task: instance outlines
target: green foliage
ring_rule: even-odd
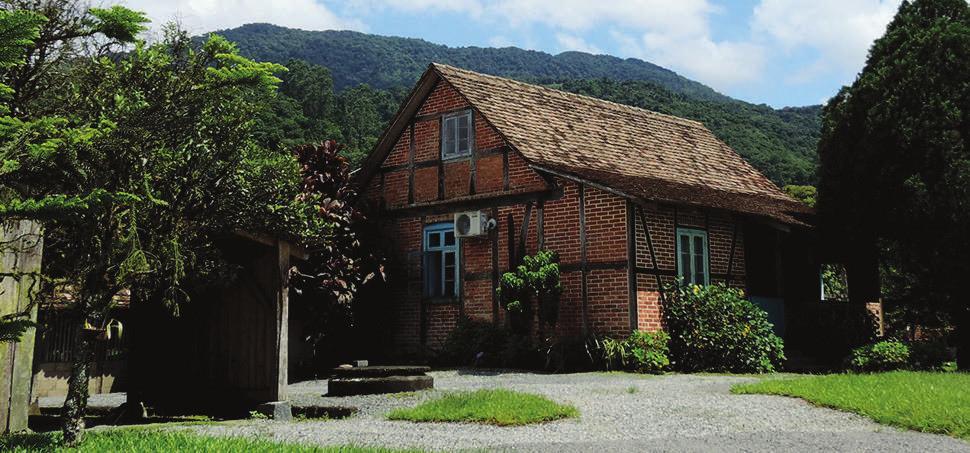
[[[815,207],[817,199],[817,190],[814,186],[808,185],[787,185],[783,187],[785,193],[811,207]]]
[[[59,433],[35,433],[0,436],[0,450],[13,453],[44,452],[56,453],[83,452],[88,453],[139,452],[166,452],[243,451],[257,453],[420,453],[420,450],[396,450],[374,447],[360,447],[351,445],[326,447],[281,443],[255,438],[201,436],[182,431],[135,428],[96,431],[89,433],[77,448],[63,447]]]
[[[886,298],[891,302],[916,308],[913,312],[948,312],[964,333],[959,346],[970,358],[970,314],[963,281],[970,269],[970,243],[965,236],[970,227],[970,152],[966,119],[970,102],[970,6],[964,0],[916,0],[903,3],[883,36],[874,42],[865,66],[853,84],[844,88],[826,105],[819,151],[819,210],[822,226],[830,231],[832,240],[841,239],[844,247],[862,244],[878,249],[884,268],[889,270]]]
[[[405,420],[417,422],[469,422],[503,426],[518,426],[578,417],[579,413],[575,407],[557,403],[543,396],[502,389],[485,389],[471,392],[451,392],[442,397],[421,404],[413,408],[397,409],[386,415],[389,420]]]
[[[462,366],[472,365],[483,366],[502,366],[502,353],[506,348],[510,333],[505,329],[490,322],[464,317],[458,320],[456,327],[449,334],[437,359],[443,364]]]
[[[345,145],[343,152],[352,168],[357,168],[377,142],[378,138],[398,107],[399,96],[383,90],[375,90],[365,85],[349,88],[335,95],[330,71],[324,67],[307,63],[301,60],[292,59],[287,62],[287,71],[281,75],[282,83],[276,93],[262,93],[254,96],[253,101],[259,108],[254,133],[256,142],[270,149],[284,149],[308,143],[320,143],[332,138],[338,138]]]
[[[115,5],[108,8],[90,8],[89,12],[93,19],[90,25],[92,32],[100,33],[108,38],[124,42],[132,42],[136,40],[138,34],[148,29],[145,25],[150,21],[144,13],[131,10],[121,6]]]
[[[600,341],[603,355],[603,361],[608,370],[628,370],[640,373],[649,373],[654,374],[663,372],[670,365],[668,344],[669,336],[664,331],[651,332],[635,331],[627,338],[620,340],[609,338]]]
[[[705,286],[691,285],[669,287],[663,312],[666,326],[670,334],[670,349],[673,365],[677,369],[685,371],[702,371],[748,373],[775,372],[785,359],[782,339],[775,335],[764,311],[745,299],[742,290],[730,288],[722,284]]]
[[[938,340],[921,340],[908,343],[909,351],[910,349],[909,364],[910,368],[915,370],[938,371],[943,371],[948,363],[953,361],[954,357],[950,352],[945,342]]]
[[[821,276],[824,295],[826,300],[832,300],[849,301],[847,273],[844,265],[834,264],[823,264],[821,267]]]
[[[567,52],[554,56],[545,53],[514,48],[501,49],[470,47],[451,48],[416,39],[380,36],[348,31],[309,31],[286,28],[269,24],[249,24],[236,28],[217,32],[240,45],[244,55],[260,60],[284,63],[291,58],[300,58],[331,69],[337,90],[364,84],[380,89],[391,89],[403,86],[410,88],[431,61],[439,62],[506,77],[539,80],[558,80],[578,78],[608,78],[620,80],[650,80],[674,92],[688,94],[700,98],[716,100],[727,98],[708,87],[680,76],[669,70],[644,61],[601,55],[596,56],[579,52]]]
[[[0,343],[17,342],[29,328],[37,327],[37,323],[32,321],[22,314],[19,313],[12,315],[6,315],[0,318]]]
[[[841,301],[826,301],[822,303],[800,304],[792,304],[786,308],[789,317],[799,322],[789,323],[787,329],[787,346],[819,360],[832,369],[841,369],[845,364],[845,359],[853,349],[875,341],[878,335],[878,320],[864,305]],[[818,341],[821,336],[826,341]]]
[[[516,329],[521,332],[527,332],[531,325],[532,316],[534,309],[532,302],[533,298],[538,302],[538,310],[540,326],[554,326],[558,319],[560,297],[562,290],[557,253],[546,250],[541,250],[533,256],[525,256],[522,263],[516,267],[515,272],[505,272],[500,279],[500,285],[497,291],[501,306],[509,313],[517,318],[515,325]]]
[[[870,418],[880,423],[925,432],[944,434],[970,440],[970,393],[965,390],[970,387],[970,374],[963,373],[898,372],[863,374],[839,374],[805,377],[794,379],[769,379],[758,383],[737,386],[732,389],[733,393],[782,395],[803,398],[816,405],[854,412]]]
[[[910,348],[905,344],[896,340],[884,340],[868,345],[853,350],[849,362],[850,367],[857,371],[888,371],[901,369],[906,367],[910,358]]]

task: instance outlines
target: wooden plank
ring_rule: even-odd
[[[634,205],[630,200],[626,200],[626,221],[628,258],[627,262],[628,280],[628,291],[629,313],[630,328],[633,332],[638,329],[638,299],[636,264],[636,222],[634,214]]]
[[[661,303],[665,305],[665,294],[661,277],[661,272],[659,268],[657,259],[645,213],[642,208],[638,208],[639,216],[644,229],[646,242],[648,246],[648,250],[656,279],[659,294]],[[675,245],[676,243],[676,232],[675,234]]]
[[[732,239],[731,243],[728,263],[726,273],[726,284],[730,286],[730,281],[732,278],[732,274],[735,254],[737,238],[738,230],[738,222],[736,218],[733,219]]]
[[[509,158],[509,151],[508,147],[504,147],[502,151],[503,167],[503,191],[510,191]]]
[[[531,217],[533,208],[533,204],[531,201],[526,204],[523,221],[517,249],[518,251],[516,255],[516,265],[521,264],[523,259],[527,254],[527,244],[529,225],[531,221]]]
[[[540,199],[537,203],[537,250],[544,250],[545,246],[544,237],[544,201]]]
[[[579,224],[580,252],[581,282],[581,316],[582,332],[585,337],[588,333],[589,329],[588,322],[588,301],[589,297],[588,290],[588,277],[587,244],[585,209],[585,186],[582,184],[578,184],[579,208]]]
[[[476,113],[473,109],[470,114],[470,122],[468,136],[470,152],[469,159],[469,179],[468,194],[473,196],[476,192],[477,164],[477,156],[474,132],[475,128]]]
[[[497,323],[499,318],[499,304],[497,291],[499,278],[499,263],[498,238],[499,230],[497,227],[489,231],[489,235],[491,244],[491,263],[492,309],[493,323]],[[498,221],[498,207],[492,207],[491,212],[491,218]]]
[[[408,162],[408,204],[414,204],[414,189],[415,167],[415,152],[416,148],[415,141],[415,127],[413,121],[409,126],[409,139]]]
[[[513,269],[515,265],[515,227],[513,215],[510,212],[507,216],[507,236],[508,262],[507,262],[509,270]]]
[[[0,228],[0,240],[2,256],[0,260],[0,316],[25,312],[33,322],[37,320],[37,307],[33,300],[40,288],[43,241],[42,227],[40,223],[27,220],[13,220],[4,222]],[[6,433],[21,431],[27,428],[27,422],[36,331],[32,328],[27,330],[19,342],[0,345],[0,429]]]

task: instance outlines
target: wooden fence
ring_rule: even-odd
[[[0,224],[0,316],[18,313],[24,313],[35,321],[37,316],[37,306],[33,302],[39,291],[41,283],[41,261],[43,245],[42,226],[37,222],[25,220],[8,220]],[[34,329],[30,327],[18,342],[0,344],[0,431],[5,433],[25,430],[27,426],[30,387],[35,337]]]

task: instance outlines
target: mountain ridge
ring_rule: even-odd
[[[700,121],[777,184],[811,184],[815,181],[816,147],[821,128],[820,105],[776,108],[763,104],[754,104],[732,98],[701,83],[682,76],[673,71],[643,60],[570,51],[554,55],[544,52],[513,47],[451,47],[417,38],[391,37],[352,31],[308,31],[261,23],[256,23],[214,32],[236,43],[243,55],[258,60],[287,64],[292,58],[329,68],[335,92],[343,92],[365,86],[385,93],[400,102],[431,62],[438,62],[478,72],[544,85],[655,111]],[[384,122],[393,113],[381,112]]]

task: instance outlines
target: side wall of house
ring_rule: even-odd
[[[400,352],[411,353],[438,349],[462,316],[503,324],[504,318],[494,291],[500,275],[518,263],[522,256],[544,248],[559,253],[564,287],[558,325],[561,335],[576,335],[586,332],[623,336],[631,328],[629,304],[626,201],[621,197],[570,181],[538,175],[477,112],[473,110],[474,148],[469,158],[440,160],[440,122],[443,115],[470,108],[461,96],[443,80],[432,91],[399,139],[379,172],[364,189],[365,196],[380,207],[385,233],[393,249],[389,267],[390,305],[394,311],[391,343]],[[461,292],[455,300],[434,301],[423,299],[422,248],[424,226],[453,219],[454,212],[480,209],[497,222],[497,227],[482,237],[459,239]]]
[[[670,206],[632,206],[633,216],[629,221],[635,225],[636,274],[637,326],[640,330],[656,330],[662,328],[662,287],[673,282],[677,275],[676,228],[685,227],[707,231],[708,240],[710,283],[725,283],[732,287],[745,288],[746,283],[743,222],[732,214]]]

